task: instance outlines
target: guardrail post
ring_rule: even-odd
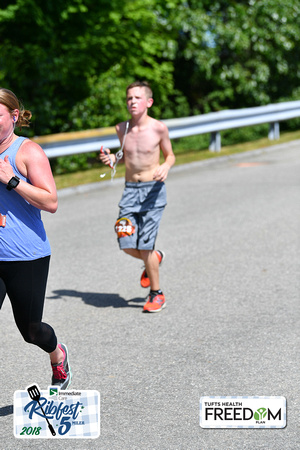
[[[268,136],[269,139],[271,140],[275,140],[279,139],[280,135],[280,131],[279,122],[272,122],[274,123],[270,123],[269,131]]]
[[[209,150],[215,152],[220,152],[221,150],[221,137],[220,132],[212,132],[210,136],[210,139]]]

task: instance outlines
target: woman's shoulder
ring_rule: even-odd
[[[28,138],[24,140],[20,146],[17,156],[18,161],[23,163],[27,165],[28,164],[35,164],[40,162],[41,163],[46,160],[48,160],[48,158],[45,153],[41,146],[32,140]]]
[[[28,138],[24,138],[24,139],[20,146],[20,150],[24,153],[33,152],[44,153],[44,152],[41,146],[32,140]]]

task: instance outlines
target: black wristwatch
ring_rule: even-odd
[[[17,187],[20,181],[19,177],[15,176],[13,176],[9,181],[6,187],[6,189],[10,191],[11,190]]]

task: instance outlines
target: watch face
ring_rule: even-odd
[[[7,185],[7,189],[10,190],[18,186],[18,185],[20,181],[21,180],[17,177],[15,176],[11,178]]]
[[[15,178],[12,178],[9,183],[10,183],[11,187],[14,188],[19,184],[19,180]]]

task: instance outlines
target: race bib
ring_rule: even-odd
[[[118,219],[115,225],[115,231],[117,234],[119,239],[126,236],[129,236],[135,233],[135,228],[132,224],[132,223],[128,218],[124,217]]]

